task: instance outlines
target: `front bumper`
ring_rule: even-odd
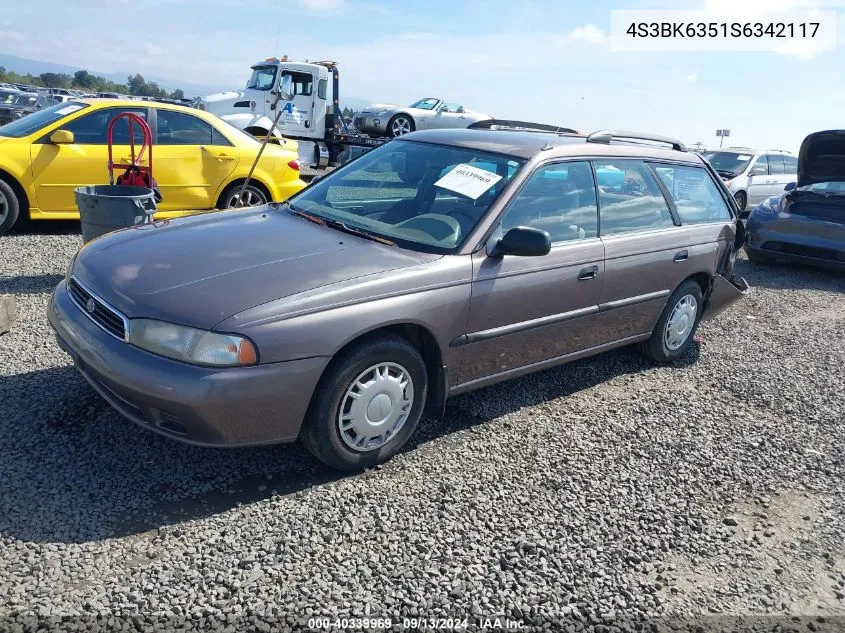
[[[377,116],[372,114],[368,114],[361,116],[356,116],[353,120],[354,127],[360,132],[372,134],[385,134],[387,130],[387,124],[392,115],[388,114],[384,116]]]
[[[750,288],[744,278],[735,276],[726,277],[718,273],[714,277],[710,293],[708,297],[703,315],[701,320],[709,320],[720,314],[736,302],[748,296],[750,292]]]
[[[748,239],[745,247],[747,251],[755,252],[768,257],[792,262],[845,270],[845,224],[821,220],[795,214],[760,215],[753,212],[746,225]]]
[[[77,308],[68,295],[64,281],[54,291],[48,307],[48,320],[55,331],[59,345],[71,356],[77,368],[96,391],[120,413],[142,427],[178,440],[195,445],[235,447],[290,442],[296,439],[316,384],[330,359],[323,357],[237,368],[205,368],[188,365],[151,354],[119,340],[103,331]]]

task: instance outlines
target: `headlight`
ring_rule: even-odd
[[[66,282],[72,275],[75,262],[76,258],[78,254],[78,250],[72,257],[66,271],[65,278]]]
[[[134,345],[149,352],[187,363],[210,366],[231,366],[252,365],[257,362],[257,349],[248,339],[230,334],[222,334],[150,319],[132,319],[130,323],[129,342]]]

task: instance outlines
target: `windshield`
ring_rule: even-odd
[[[428,110],[432,110],[438,102],[439,100],[435,98],[425,98],[414,103],[409,107],[419,109]]]
[[[738,175],[744,171],[753,157],[753,154],[741,154],[734,152],[708,152],[703,155],[717,172],[725,172]]]
[[[271,90],[273,87],[277,69],[277,66],[257,66],[253,68],[253,73],[246,86],[247,89],[266,90]]]
[[[15,97],[14,104],[23,106],[28,105],[33,105],[37,98],[33,95],[20,95]]]
[[[0,137],[7,137],[20,138],[31,134],[81,109],[89,107],[88,104],[77,102],[68,102],[56,104],[30,114],[0,127]]]
[[[392,141],[363,155],[346,166],[326,176],[290,200],[292,208],[324,219],[342,222],[348,226],[395,242],[404,248],[431,253],[450,253],[455,251],[483,217],[493,202],[524,164],[523,160],[481,151],[409,141]]]

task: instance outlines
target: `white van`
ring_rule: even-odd
[[[722,178],[733,195],[742,213],[748,211],[767,198],[783,193],[786,184],[797,181],[797,158],[784,150],[756,150],[740,147],[731,147],[706,152],[702,155],[710,162],[714,169]]]

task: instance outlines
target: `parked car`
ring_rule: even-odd
[[[443,130],[419,132],[388,143],[327,175],[284,203],[226,213],[207,214],[117,231],[83,246],[49,301],[48,316],[61,344],[93,387],[122,414],[143,427],[185,442],[208,446],[244,446],[301,440],[316,457],[334,468],[357,469],[386,461],[410,439],[425,405],[440,414],[449,396],[636,342],[650,359],[667,363],[685,355],[701,318],[710,318],[744,295],[748,285],[732,276],[734,257],[742,238],[742,225],[732,211],[730,195],[707,163],[672,140],[675,149],[620,142],[608,131],[585,137],[523,132]],[[628,188],[595,187],[595,171],[609,166],[624,172]]]
[[[406,107],[388,104],[372,104],[354,116],[353,124],[358,131],[375,136],[383,136],[398,137],[416,130],[443,128],[465,128],[474,123],[494,118],[488,115],[471,111],[456,103],[448,103],[438,98],[429,97],[421,99]]]
[[[798,160],[788,152],[781,150],[768,150],[760,151],[747,148],[726,148],[705,152],[704,156],[722,178],[734,197],[741,213],[753,207],[769,197],[781,192],[786,184],[795,180]]]
[[[37,95],[35,93],[19,91],[10,97],[0,101],[0,125],[1,125],[20,118],[36,110]]]
[[[272,200],[281,201],[306,186],[299,176],[296,142],[267,146],[245,192],[241,195],[241,186],[261,146],[255,139],[212,115],[192,108],[159,103],[92,98],[56,104],[0,127],[0,234],[8,232],[21,214],[35,220],[79,218],[73,190],[82,185],[108,183],[107,124],[117,113],[133,112],[145,118],[156,132],[154,140],[153,173],[163,197],[156,218],[176,217],[201,210],[260,205]],[[129,128],[123,118],[114,129],[114,159],[122,163],[130,161]],[[136,125],[134,141],[138,146],[143,140]]]
[[[796,181],[789,183],[781,194],[767,199],[752,210],[747,223],[748,242],[744,247],[750,260],[765,263],[780,260],[817,265],[845,270],[845,130],[827,130],[811,134],[804,139],[799,152]]]

